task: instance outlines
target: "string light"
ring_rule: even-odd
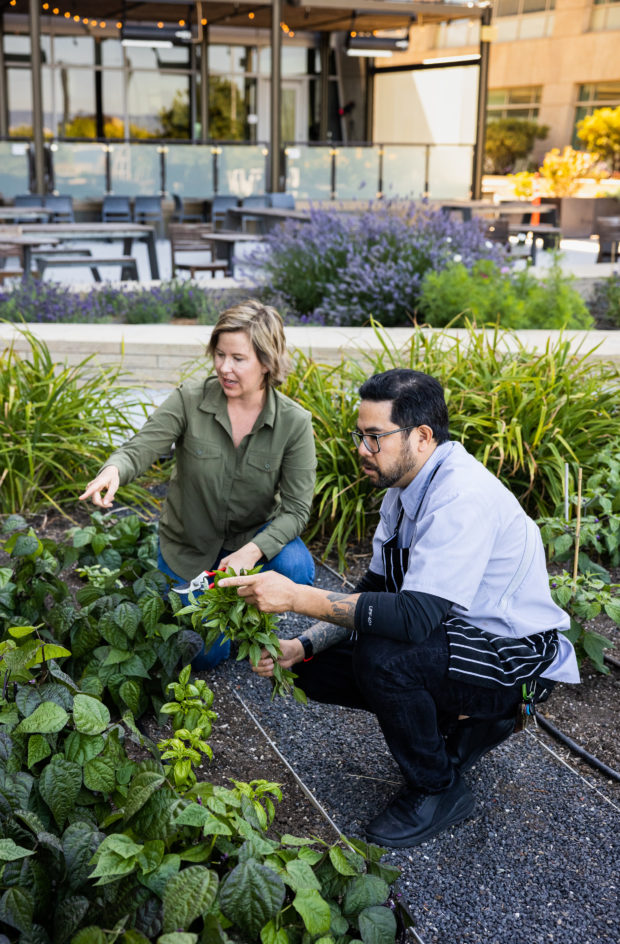
[[[248,17],[251,21],[252,20],[255,18],[255,13],[252,11],[248,13]]]
[[[183,19],[181,19],[178,21],[178,25],[181,27],[185,27],[186,23],[187,22]]]
[[[49,8],[49,3],[45,3],[42,5],[42,9],[44,10],[48,10]]]
[[[202,18],[201,20],[201,24],[202,26],[206,26],[208,23],[208,22],[207,18]]]
[[[80,18],[81,19],[79,15],[74,15],[73,18],[75,22],[80,22]]]

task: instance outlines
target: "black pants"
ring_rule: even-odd
[[[311,700],[369,711],[376,715],[389,749],[397,762],[408,785],[427,792],[438,792],[450,786],[455,774],[446,752],[443,731],[461,715],[477,718],[497,718],[516,711],[521,699],[521,686],[493,689],[450,679],[447,674],[449,653],[445,630],[441,626],[422,643],[411,644],[366,634],[354,642],[346,642],[320,652],[310,661],[294,666],[300,686]]]

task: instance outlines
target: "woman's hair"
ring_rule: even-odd
[[[250,299],[228,309],[222,313],[213,329],[207,348],[208,354],[213,358],[220,334],[227,332],[243,331],[249,336],[256,354],[262,365],[267,368],[266,383],[271,386],[278,386],[284,381],[290,369],[290,360],[286,346],[283,324],[281,317],[275,308],[264,305],[255,299]]]

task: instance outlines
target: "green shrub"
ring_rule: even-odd
[[[596,283],[594,292],[588,306],[598,328],[605,329],[610,329],[620,328],[620,275],[613,274],[608,278]]]
[[[561,337],[537,353],[528,352],[515,334],[497,329],[485,332],[469,325],[459,338],[419,328],[412,331],[410,340],[400,349],[376,325],[379,352],[360,351],[359,357],[343,359],[337,367],[322,366],[300,355],[285,390],[313,413],[318,462],[316,492],[309,534],[321,533],[329,538],[328,548],[336,547],[343,567],[349,540],[372,533],[381,496],[360,473],[358,461],[348,432],[355,427],[358,404],[357,388],[367,376],[397,366],[419,369],[438,377],[444,386],[449,409],[452,438],[458,440],[511,489],[527,510],[534,516],[552,514],[561,501],[565,460],[571,467],[574,481],[579,465],[587,476],[599,470],[599,455],[606,446],[620,440],[620,375],[616,366],[591,359],[592,351],[571,349],[569,342]]]
[[[445,269],[428,271],[424,277],[417,318],[434,327],[461,325],[468,320],[483,324],[499,322],[502,327],[513,329],[534,328],[557,329],[566,328],[590,328],[593,322],[584,302],[576,290],[571,286],[572,279],[563,274],[557,261],[544,279],[536,279],[528,270],[520,271],[501,269],[491,261],[483,260],[476,263],[470,271],[461,263],[451,265]]]
[[[86,484],[86,478],[104,462],[115,444],[132,436],[136,429],[127,418],[129,412],[144,409],[134,389],[121,384],[122,374],[119,368],[97,369],[90,356],[72,367],[55,363],[45,343],[23,328],[19,333],[29,344],[30,354],[19,354],[12,342],[0,355],[0,513],[33,512],[51,505],[58,508],[76,499]],[[124,488],[124,498],[149,504],[154,501],[145,489],[134,483]]]
[[[278,783],[232,780],[229,788],[198,780],[195,769],[212,750],[205,739],[210,734],[212,694],[203,682],[191,683],[189,665],[171,685],[176,702],[164,706],[176,721],[191,725],[156,745],[136,729],[131,711],[121,704],[122,719],[115,718],[88,674],[79,676],[82,657],[63,642],[83,648],[83,640],[73,632],[84,613],[91,621],[87,632],[94,642],[134,640],[121,662],[113,646],[99,662],[109,688],[121,691],[132,683],[118,678],[118,666],[126,666],[142,643],[136,631],[139,609],[154,651],[174,627],[156,632],[164,603],[147,567],[154,542],[142,542],[135,521],[126,517],[107,530],[97,526],[73,531],[73,554],[112,561],[122,550],[125,570],[113,575],[83,568],[92,597],[78,613],[59,574],[60,550],[51,540],[41,540],[14,515],[5,528],[11,533],[6,545],[17,566],[0,568],[0,924],[6,944],[53,941],[80,944],[136,944],[167,940],[181,942],[244,940],[249,944],[324,938],[351,940],[359,933],[365,941],[392,944],[405,927],[390,888],[400,871],[380,861],[385,850],[343,836],[331,845],[319,839],[269,834],[281,793]],[[128,752],[129,741],[136,741],[146,758],[137,763]],[[161,682],[161,664],[151,663],[151,683]],[[129,589],[139,595],[137,606],[122,596]]]

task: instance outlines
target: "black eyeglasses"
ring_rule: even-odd
[[[379,441],[381,437],[389,436],[396,433],[413,429],[418,427],[413,425],[411,426],[396,429],[380,434],[363,434],[356,430],[350,432],[357,450],[362,442],[365,448],[372,454],[376,454],[380,452],[380,445]]]

